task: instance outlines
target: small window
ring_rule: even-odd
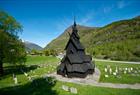
[[[70,50],[70,53],[73,54],[73,50]]]

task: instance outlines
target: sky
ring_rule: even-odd
[[[10,15],[14,17],[23,27],[23,31],[20,35],[19,33],[20,38],[26,41],[32,42],[44,47],[51,41],[63,33],[66,28],[73,24],[74,16],[75,16],[77,24],[94,27],[101,27],[106,25],[112,22],[125,19],[129,19],[140,15],[140,0],[0,0],[0,10],[4,10],[5,11]]]

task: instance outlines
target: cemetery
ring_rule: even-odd
[[[123,93],[128,93],[125,95],[129,95],[129,93],[136,93],[138,95],[137,93],[139,93],[140,93],[139,90],[133,89],[126,89],[128,88],[123,89],[103,87],[99,87],[93,86],[90,84],[86,85],[78,84],[74,82],[68,82],[58,81],[60,80],[55,81],[56,79],[50,81],[50,79],[45,77],[47,76],[45,75],[53,74],[51,73],[56,72],[58,64],[57,63],[61,60],[54,57],[47,57],[51,59],[49,62],[47,58],[45,59],[38,60],[37,57],[41,57],[36,55],[36,59],[33,60],[37,62],[36,63],[29,61],[33,58],[29,57],[28,58],[26,63],[25,63],[27,67],[22,70],[18,70],[21,72],[15,72],[12,74],[8,74],[8,71],[7,73],[4,77],[0,79],[0,91],[1,93],[6,91],[8,94],[8,90],[4,89],[10,86],[12,88],[8,88],[11,94],[11,95],[15,93],[15,90],[13,86],[16,86],[19,91],[20,95],[21,95],[20,90],[22,91],[24,89],[31,89],[27,87],[22,88],[21,86],[20,88],[17,86],[25,85],[29,84],[30,86],[34,85],[39,86],[39,89],[44,91],[44,87],[52,86],[53,88],[53,90],[55,90],[61,93],[62,94],[67,94],[71,95],[72,94],[81,95],[85,95],[85,92],[88,91],[88,94],[86,95],[92,95],[92,93],[96,93],[95,90],[98,91],[101,89],[105,90],[106,91],[104,94],[107,95],[113,91],[115,91],[116,95],[118,93],[121,95],[125,94]],[[101,73],[100,77],[99,82],[104,83],[130,84],[134,85],[132,84],[140,83],[140,69],[139,64],[131,64],[104,62],[98,62],[100,61],[96,62],[96,67],[99,68],[99,69]],[[103,94],[102,92],[95,94],[98,95]],[[7,63],[6,65],[5,63],[5,68],[8,67]],[[39,81],[39,80],[43,80],[44,81]],[[56,91],[53,91],[50,93],[54,92]],[[32,67],[31,66],[34,66],[34,68]],[[121,93],[122,91],[122,94],[120,94]]]
[[[139,34],[140,26],[140,16],[138,16],[140,2],[135,0],[132,2],[125,2],[128,0],[117,0],[119,1],[111,0],[112,1],[105,0],[98,2],[98,0],[55,0],[27,0],[29,1],[23,0],[20,1],[16,0],[1,0],[0,3],[0,95],[140,95],[140,38],[140,32]],[[77,19],[78,25],[76,22],[76,15]],[[70,20],[73,16],[74,20]],[[23,30],[25,32],[22,34]],[[73,24],[70,23],[73,21]],[[12,14],[13,16],[9,15]]]
[[[114,63],[108,62],[96,62],[96,63],[102,73],[101,72],[100,81],[102,82],[106,82],[119,83],[117,82],[122,83],[126,83],[131,84],[140,83],[140,65],[138,64],[128,64],[120,63],[116,63],[112,62]]]

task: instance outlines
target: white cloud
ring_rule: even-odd
[[[114,7],[114,4],[112,3],[111,2],[109,6],[107,6],[103,3],[101,8],[100,9],[102,12],[106,14],[107,13],[111,12]]]
[[[95,13],[93,11],[89,11],[91,12],[86,13],[79,22],[81,24],[86,24],[90,22],[90,20],[91,22],[94,17]]]
[[[123,0],[121,0],[117,2],[117,6],[120,10],[121,9],[127,6],[131,3],[133,2],[131,1],[127,1],[127,2]]]
[[[103,10],[104,13],[107,13],[111,11],[112,7],[104,7]]]

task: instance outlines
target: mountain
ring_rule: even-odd
[[[59,36],[55,39],[50,42],[45,48],[45,49],[49,48],[50,49],[55,49],[60,52],[62,52],[64,49],[65,45],[66,45],[69,38],[69,32],[70,34],[72,30],[72,26],[69,27]],[[80,37],[82,37],[87,33],[89,33],[87,32],[91,30],[95,30],[98,28],[96,27],[89,27],[85,26],[77,25],[77,27],[79,31]]]
[[[24,41],[25,46],[26,50],[27,51],[31,51],[33,49],[37,50],[41,50],[44,49],[40,46],[34,43],[28,42],[29,41]]]
[[[134,18],[126,20],[122,20],[114,22],[103,27],[94,28],[90,27],[91,28],[78,25],[78,28],[81,42],[86,48],[86,52],[91,54],[92,55],[97,58],[110,59],[115,60],[119,60],[136,61],[140,61],[140,16]],[[64,50],[64,48],[69,38],[68,32],[70,32],[71,26],[65,30],[63,34],[62,34],[47,45],[46,48],[49,48],[57,50],[59,52],[63,52]]]

